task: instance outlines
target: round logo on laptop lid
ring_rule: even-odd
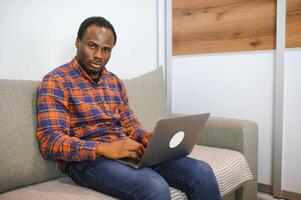
[[[169,143],[169,147],[171,148],[175,148],[176,147],[183,141],[185,134],[183,131],[180,131],[176,133],[171,139]]]

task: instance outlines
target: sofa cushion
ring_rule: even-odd
[[[158,67],[158,68],[143,75],[131,79],[127,79],[124,81],[127,90],[129,101],[130,106],[146,130],[152,131],[158,119],[163,118],[167,116],[166,103],[166,98],[163,75],[162,71],[162,67]]]
[[[205,146],[195,145],[192,152],[189,156],[207,162],[212,168],[216,177],[219,187],[220,191],[223,196],[228,193],[239,187],[244,183],[249,180],[253,179],[250,169],[246,160],[244,156],[239,152],[231,150],[218,148],[209,147]]]
[[[246,181],[252,179],[252,177],[244,156],[240,153],[235,151],[210,147],[196,145],[189,156],[197,159],[201,159],[205,161],[212,167],[217,179],[222,197],[238,187]],[[32,200],[39,199],[43,195],[43,199],[56,200],[64,199],[65,200],[87,199],[92,200],[112,200],[113,198],[95,191],[78,186],[68,177],[62,178],[42,183],[11,191],[0,195],[0,200]],[[171,195],[173,200],[187,199],[186,195],[181,191],[171,188]]]
[[[0,153],[0,170],[1,174],[0,179],[0,193],[14,188],[44,181],[62,176],[54,161],[45,161],[42,157],[39,151],[35,135],[36,125],[36,104],[37,94],[36,94],[39,82],[35,81],[9,80],[0,80]]]
[[[41,199],[54,200],[111,200],[116,200],[116,198],[103,194],[88,188],[84,188],[75,184],[69,177],[64,177],[38,184],[37,184],[12,191],[0,195],[0,200],[37,200]],[[186,195],[180,191],[173,188],[170,188],[171,192],[172,200],[181,200],[186,199]]]

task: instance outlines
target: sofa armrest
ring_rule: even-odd
[[[235,119],[224,118],[214,117],[210,117],[207,122],[202,132],[202,133],[197,142],[198,144],[203,145],[216,147],[229,149],[238,151],[244,154],[247,154],[257,152],[258,132],[256,123],[251,121]]]

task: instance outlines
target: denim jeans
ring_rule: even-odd
[[[170,193],[169,186],[176,188],[186,193],[188,199],[198,200],[220,200],[221,198],[217,182],[212,170],[210,166],[205,162],[194,159],[188,157],[184,157],[150,167],[146,167],[138,170],[127,166],[116,161],[102,157],[100,157],[94,161],[70,162],[67,168],[67,172],[74,182],[82,186],[87,187],[120,199],[143,200],[170,200]]]

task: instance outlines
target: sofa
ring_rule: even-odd
[[[37,115],[36,104],[39,81],[19,80],[0,80],[0,200],[32,200],[36,199],[59,200],[71,200],[84,199],[92,200],[115,199],[96,191],[76,185],[72,180],[60,171],[56,162],[51,160],[43,160],[38,147],[35,134],[37,122]],[[257,140],[258,134],[256,122],[237,119],[230,119],[219,117],[210,117],[205,126],[192,152],[189,156],[203,160],[210,164],[216,176],[222,196],[224,200],[255,200],[257,193]],[[152,71],[135,78],[124,80],[129,98],[129,103],[146,130],[152,131],[158,119],[171,116],[167,111],[164,82],[161,67]],[[170,187],[172,199],[188,199],[183,192]]]

